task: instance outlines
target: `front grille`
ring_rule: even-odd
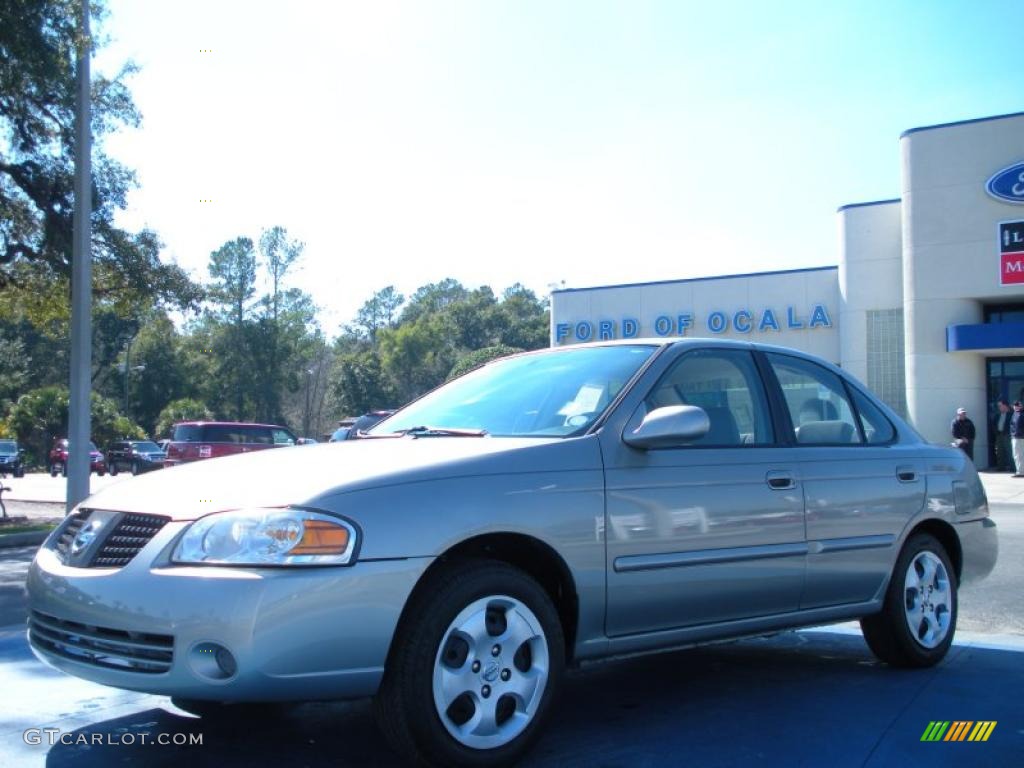
[[[105,539],[100,550],[88,567],[112,568],[121,567],[129,563],[142,548],[156,535],[170,519],[166,517],[153,515],[130,513],[123,515],[112,532]]]
[[[41,651],[98,667],[150,674],[157,674],[169,671],[173,662],[174,636],[120,630],[95,626],[64,620],[32,610],[29,620],[29,638],[31,643]]]
[[[68,556],[72,542],[86,519],[91,514],[89,510],[74,512],[65,524],[61,534],[55,543],[55,548],[62,562],[67,562]]]
[[[120,513],[83,509],[76,512],[65,521],[53,546],[60,560],[66,565],[81,568],[119,568],[129,563],[148,542],[170,521],[170,517],[136,513]],[[74,548],[75,539],[81,533],[96,536],[96,540],[79,542],[81,551],[76,552]],[[92,526],[92,530],[82,531],[85,525]],[[98,525],[100,530],[94,533]]]

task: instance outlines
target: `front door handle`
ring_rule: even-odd
[[[796,485],[794,477],[791,473],[783,471],[771,471],[766,474],[766,481],[770,488],[774,490],[787,490],[795,488]]]

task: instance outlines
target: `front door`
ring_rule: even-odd
[[[692,350],[681,354],[648,394],[630,423],[634,429],[644,413],[658,407],[680,404],[699,405],[708,413],[711,427],[707,435],[687,446],[641,451],[615,441],[606,443],[607,555],[608,593],[607,632],[612,637],[796,611],[803,585],[806,553],[803,492],[791,449],[778,449],[764,387],[751,352],[733,348]]]

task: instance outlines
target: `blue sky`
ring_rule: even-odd
[[[1024,111],[1024,2],[903,0],[854,2],[442,2],[140,2],[111,0],[104,30],[112,40],[95,65],[108,71],[129,57],[143,67],[130,83],[144,118],[143,127],[108,139],[109,151],[137,170],[141,186],[132,196],[124,224],[153,226],[166,244],[165,255],[204,279],[209,253],[227,240],[278,224],[306,243],[304,265],[292,283],[312,293],[329,336],[377,289],[393,283],[404,292],[446,277],[499,290],[518,281],[542,294],[561,280],[569,287],[828,265],[838,260],[835,209],[842,204],[900,197],[900,132],[925,125]]]

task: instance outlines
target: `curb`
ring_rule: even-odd
[[[41,544],[48,537],[52,530],[45,531],[34,531],[21,533],[7,534],[0,535],[0,549],[4,548],[19,547],[32,545],[37,546]]]

